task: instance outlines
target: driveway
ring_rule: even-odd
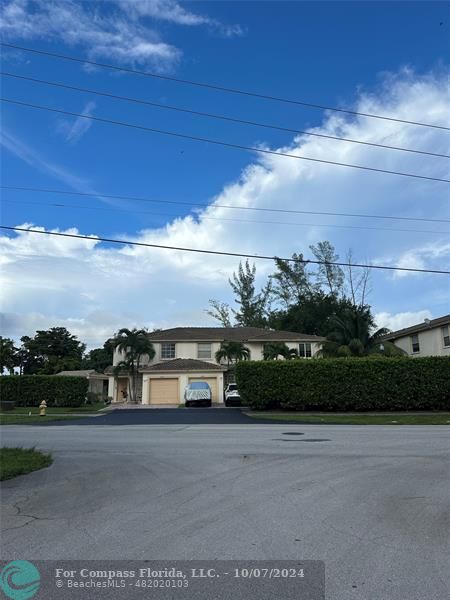
[[[165,425],[216,424],[220,425],[227,424],[246,424],[259,423],[256,419],[249,417],[239,408],[209,408],[193,407],[191,408],[147,408],[117,409],[100,416],[90,417],[84,417],[78,420],[48,422],[46,426],[101,425],[110,425],[114,426],[127,425]]]
[[[442,600],[447,597],[450,584],[448,564],[450,516],[449,499],[450,431],[445,427],[390,427],[269,425],[256,423],[249,425],[179,425],[36,427],[13,426],[2,428],[2,444],[12,446],[31,446],[52,451],[55,461],[50,468],[2,483],[2,557],[9,559],[247,559],[313,559],[326,561],[327,600]]]

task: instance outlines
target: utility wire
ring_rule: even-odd
[[[252,254],[237,252],[231,252],[174,246],[130,241],[90,235],[92,236],[39,230],[28,228],[0,225],[0,229],[45,235],[86,240],[92,240],[98,242],[104,242],[117,244],[152,248],[213,255],[255,259],[272,260],[278,259],[287,262],[333,266],[349,267],[395,271],[429,273],[450,275],[450,271],[401,267],[395,267],[383,265],[365,264],[333,261],[333,262],[315,260],[311,259],[285,258],[256,254]]]
[[[25,201],[19,201],[3,200],[3,202],[14,204],[19,204],[54,207],[58,208],[95,210],[108,211],[116,211],[137,214],[145,214],[153,216],[160,216],[176,218],[196,217],[200,220],[204,220],[224,222],[231,222],[251,224],[260,224],[290,226],[301,227],[315,227],[330,228],[349,229],[377,231],[419,233],[446,235],[450,235],[450,231],[423,230],[375,227],[351,225],[347,225],[316,223],[307,223],[270,221],[217,217],[189,214],[182,216],[172,213],[136,210],[130,211],[129,209],[117,207],[104,207],[66,204],[62,203],[52,203]]]
[[[0,185],[0,189],[38,193],[44,193],[74,196],[103,198],[117,200],[124,200],[144,202],[191,206],[206,208],[212,207],[226,209],[263,212],[270,212],[288,214],[305,214],[312,215],[378,219],[420,222],[445,223],[450,223],[450,219],[435,219],[420,217],[406,217],[357,213],[334,212],[320,211],[310,211],[306,210],[240,206],[236,205],[212,204],[181,201],[154,199],[136,196],[124,195],[116,195],[93,192],[82,192],[31,187]]]
[[[71,85],[53,81],[45,80],[3,71],[0,71],[0,75],[7,77],[23,80],[55,87],[109,98],[122,101],[131,102],[142,105],[164,109],[203,117],[230,122],[264,128],[301,135],[309,136],[369,146],[378,148],[430,156],[450,159],[450,155],[377,143],[330,135],[278,126],[270,124],[247,120],[214,113],[205,112],[191,109],[184,108],[177,106],[164,104],[133,97],[119,95],[99,90]]]
[[[1,46],[20,50],[36,54],[70,61],[125,72],[168,81],[235,94],[273,101],[302,106],[315,109],[333,111],[348,114],[362,116],[407,124],[446,130],[450,131],[450,127],[436,124],[432,124],[408,120],[347,109],[318,104],[259,93],[202,82],[191,80],[177,78],[148,71],[143,71],[131,68],[127,68],[64,54],[41,50],[34,48],[1,42]]]
[[[355,169],[425,180],[439,182],[450,183],[450,179],[439,178],[372,167],[314,158],[259,148],[207,138],[170,131],[147,127],[126,122],[92,116],[30,103],[7,98],[0,98],[1,101],[20,106],[62,114],[86,119],[94,121],[150,132],[188,140],[204,142],[212,144],[241,150],[250,151],[271,155],[280,156],[313,162],[338,166],[342,166]]]

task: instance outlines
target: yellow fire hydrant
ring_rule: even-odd
[[[40,416],[46,416],[46,412],[47,404],[45,400],[43,400],[40,405],[39,408],[39,412]]]

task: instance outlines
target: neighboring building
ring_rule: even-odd
[[[450,356],[450,314],[442,317],[430,320],[426,319],[422,323],[387,334],[383,339],[393,342],[397,346],[402,349],[409,355],[414,357],[433,356]]]
[[[102,398],[106,398],[108,394],[108,384],[109,376],[106,374],[99,373],[92,369],[86,370],[60,371],[56,376],[62,376],[83,377],[88,379],[88,392],[91,392],[97,394]]]
[[[212,389],[213,403],[223,403],[224,382],[228,369],[228,365],[216,363],[215,354],[220,348],[222,342],[229,341],[242,342],[250,350],[250,360],[263,360],[264,344],[275,342],[284,342],[291,349],[295,349],[301,358],[312,358],[320,349],[325,338],[291,332],[278,331],[252,327],[234,327],[230,328],[210,327],[179,327],[165,330],[152,332],[148,335],[155,348],[155,358],[150,362],[147,357],[143,357],[143,364],[140,370],[142,377],[139,382],[138,397],[143,404],[177,404],[183,402],[184,389],[188,383],[196,381],[207,381]],[[127,393],[128,381],[126,374],[116,377],[112,375],[113,367],[109,367],[105,372],[110,374],[108,395],[116,402],[122,401]],[[123,354],[115,350],[113,360],[113,366],[119,364],[123,358]]]

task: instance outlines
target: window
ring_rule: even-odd
[[[414,353],[419,353],[420,351],[420,347],[418,334],[417,334],[410,336],[411,341],[412,351]]]
[[[211,343],[198,343],[197,348],[197,358],[202,359],[211,359]]]
[[[174,359],[176,356],[175,347],[176,347],[175,343],[167,343],[167,342],[161,344],[161,359]]]
[[[444,347],[450,347],[450,339],[449,326],[447,325],[443,327],[442,328],[443,343]]]
[[[306,358],[311,358],[312,354],[311,347],[311,343],[306,342],[304,343],[300,343],[299,346],[299,357]]]

